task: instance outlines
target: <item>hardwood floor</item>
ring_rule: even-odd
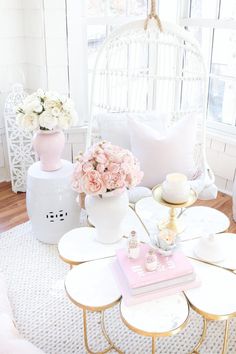
[[[11,189],[11,184],[7,182],[2,182],[4,183],[0,183],[0,232],[3,232],[19,224],[26,222],[28,219],[26,208],[25,193],[13,193]]]
[[[0,232],[3,232],[19,224],[26,222],[28,219],[26,208],[25,193],[18,193],[16,194],[12,192],[10,183],[4,182],[0,184]],[[203,205],[215,208],[223,212],[230,217],[231,222],[230,227],[228,231],[231,232],[236,233],[236,224],[232,218],[232,198],[229,196],[218,192],[218,196],[216,200],[206,201],[197,201],[195,205]]]

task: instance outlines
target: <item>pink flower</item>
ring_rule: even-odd
[[[89,172],[88,172],[83,176],[82,185],[83,183],[84,192],[87,194],[91,194],[95,195],[102,194],[106,192],[106,188],[99,172],[94,170]]]
[[[122,163],[121,166],[122,171],[123,170],[125,174],[130,174],[128,173],[132,172],[132,168],[133,166],[127,163]]]
[[[122,153],[119,151],[115,152],[117,153],[110,154],[109,160],[112,162],[117,163],[121,163],[123,159]]]
[[[143,177],[143,173],[142,171],[138,171],[135,173],[131,173],[126,176],[126,181],[128,185],[128,188],[130,188],[134,187],[140,183]]]
[[[107,168],[108,170],[109,171],[113,173],[117,173],[120,169],[120,164],[114,163],[110,163]]]
[[[143,174],[140,170],[139,164],[137,160],[130,151],[124,149],[109,142],[103,142],[96,144],[84,154],[80,154],[74,171],[72,185],[73,188],[80,193],[95,194],[93,195],[102,194],[108,192],[119,192],[126,188],[130,188],[135,186],[140,183]]]
[[[97,164],[96,170],[101,173],[103,173],[105,170],[106,166],[103,164]]]
[[[107,161],[107,159],[104,153],[99,153],[101,154],[98,154],[95,158],[98,163],[105,164]]]
[[[81,178],[77,178],[77,176],[75,177],[74,175],[72,178],[72,187],[76,192],[81,193],[83,192],[83,186],[81,185],[82,177],[81,175]]]
[[[105,185],[108,190],[112,190],[125,187],[125,175],[120,172],[114,173],[113,173],[109,171],[105,171],[103,175],[103,180]]]
[[[82,166],[83,173],[84,171],[86,173],[91,171],[95,169],[94,168],[92,164],[93,163],[87,162],[85,162]]]

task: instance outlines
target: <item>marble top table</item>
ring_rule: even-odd
[[[229,225],[229,220],[226,215],[214,209],[206,207],[192,207],[184,211],[183,216],[187,225],[186,229],[180,236],[180,247],[187,256],[189,256],[201,283],[200,287],[185,291],[186,298],[182,293],[131,306],[127,306],[121,299],[120,309],[121,317],[125,325],[136,333],[152,337],[152,353],[155,353],[155,339],[160,336],[172,335],[183,329],[187,323],[189,312],[187,297],[192,308],[202,316],[204,320],[203,334],[194,350],[197,352],[206,335],[206,321],[211,320],[226,320],[223,353],[227,351],[228,319],[236,316],[236,274],[229,270],[236,269],[236,263],[234,254],[236,247],[236,235],[226,233],[217,235],[221,240],[228,256],[223,262],[215,265],[210,265],[198,260],[191,259],[197,257],[194,253],[195,246],[203,232],[219,233],[225,231]],[[63,260],[72,265],[81,264],[69,271],[65,283],[65,287],[70,300],[84,310],[84,325],[86,329],[86,310],[100,311],[113,306],[120,300],[121,296],[112,273],[111,266],[117,248],[123,247],[127,242],[126,238],[122,238],[118,243],[110,245],[103,244],[96,242],[96,229],[91,227],[83,227],[72,230],[63,236],[58,245],[59,254]],[[154,231],[158,222],[168,215],[169,208],[160,205],[151,198],[144,198],[135,204],[135,212],[130,208],[123,225],[123,232],[127,237],[131,230],[135,229],[143,242],[149,242],[148,231]],[[115,348],[105,332],[104,332],[111,348]],[[86,334],[85,339],[86,346],[87,340]]]
[[[185,230],[178,235],[181,241],[192,239],[200,236],[202,232],[209,233],[219,233],[223,232],[227,230],[230,224],[229,218],[223,213],[213,208],[201,206],[188,207],[190,208],[185,209],[181,217],[186,226]],[[169,212],[169,208],[158,203],[152,197],[148,197],[142,199],[135,204],[135,210],[149,232],[156,232],[158,224],[168,217]]]
[[[191,260],[197,274],[201,281],[201,286],[196,288],[185,291],[185,293],[193,308],[202,316],[210,320],[224,320],[232,317],[236,317],[236,275],[229,271],[212,265],[206,264],[200,261]]]
[[[74,268],[68,272],[65,282],[65,289],[71,301],[81,308],[92,311],[100,311],[111,307],[118,303],[121,297],[120,291],[113,276],[111,266],[112,259],[103,259],[84,263]]]
[[[236,234],[230,233],[221,233],[214,236],[217,238],[223,253],[225,254],[225,259],[219,262],[209,262],[211,263],[218,267],[221,267],[226,269],[231,270],[236,272]],[[202,260],[195,254],[194,250],[196,247],[199,241],[199,239],[194,239],[186,242],[180,242],[179,246],[181,250],[185,253],[186,256],[197,259]],[[204,258],[203,261],[205,261]]]
[[[77,265],[83,262],[114,256],[117,248],[125,247],[127,241],[127,237],[133,229],[137,231],[140,241],[145,242],[150,242],[149,237],[142,223],[132,208],[129,208],[127,215],[123,222],[123,233],[126,237],[123,237],[118,243],[110,244],[103,244],[96,241],[96,232],[95,228],[91,227],[82,227],[74,229],[65,234],[60,240],[58,244],[58,249],[60,257],[66,262],[72,265]]]

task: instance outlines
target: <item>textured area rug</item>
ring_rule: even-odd
[[[9,289],[9,296],[13,309],[18,329],[23,336],[41,349],[47,354],[81,354],[86,353],[83,343],[83,335],[82,314],[81,310],[71,303],[64,292],[64,279],[69,267],[59,259],[56,246],[42,244],[36,240],[32,232],[30,223],[28,222],[0,235],[0,269],[5,274]],[[105,321],[108,332],[113,341],[127,354],[142,354],[151,353],[151,339],[134,334],[123,325],[120,319],[118,305],[114,308],[106,311]],[[202,328],[202,318],[191,311],[189,324],[182,332],[172,337],[157,339],[157,354],[181,354],[190,353],[200,336]],[[201,350],[201,354],[217,354],[222,352],[224,322],[210,322],[207,337]],[[88,319],[89,337],[90,346],[94,351],[102,350],[106,344],[103,340],[99,325],[99,314],[89,313]],[[236,320],[230,320],[230,336],[228,353],[236,354]]]

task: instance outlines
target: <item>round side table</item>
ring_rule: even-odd
[[[107,257],[115,256],[116,250],[125,246],[127,242],[127,239],[123,237],[120,241],[114,244],[104,244],[96,241],[96,229],[92,227],[81,227],[72,230],[66,233],[60,240],[58,244],[58,251],[60,256],[63,261],[67,263],[71,266],[78,265],[82,263],[99,259],[109,258]]]
[[[224,340],[222,354],[227,353],[227,346],[229,326],[229,319],[235,317],[236,317],[236,274],[232,271],[224,269],[219,266],[206,264],[202,261],[191,260],[194,266],[196,272],[201,280],[201,286],[197,288],[185,291],[187,297],[193,310],[202,316],[204,320],[202,336],[192,352],[197,353],[202,344],[205,339],[207,331],[207,325],[208,321],[225,321],[225,327]]]
[[[69,271],[65,280],[65,288],[68,296],[72,302],[83,310],[84,341],[85,346],[88,353],[93,353],[88,344],[87,325],[87,311],[100,312],[101,314],[101,327],[103,334],[109,345],[102,353],[105,353],[114,348],[118,353],[122,353],[110,339],[106,331],[104,321],[104,312],[105,310],[114,306],[119,303],[121,296],[120,290],[118,288],[114,279],[111,268],[111,263],[114,259],[105,259],[87,262],[75,267]]]
[[[187,324],[189,315],[189,306],[187,300],[184,295],[182,293],[164,297],[163,298],[147,302],[132,306],[126,306],[123,300],[121,302],[120,309],[121,317],[125,325],[131,330],[142,335],[152,337],[152,354],[154,354],[156,350],[156,338],[161,337],[174,335],[184,329]]]
[[[223,213],[213,208],[202,206],[194,206],[183,210],[182,214],[182,218],[185,224],[186,224],[186,228],[183,232],[179,234],[180,241],[187,241],[201,236],[202,232],[211,233],[220,233],[225,232],[228,228],[230,224],[229,218]],[[156,233],[157,225],[164,219],[168,218],[169,210],[167,206],[162,205],[158,203],[152,198],[147,197],[140,200],[135,204],[135,210],[136,212],[142,220],[147,229]]]
[[[45,243],[56,244],[62,236],[64,234],[68,231],[79,226],[80,220],[80,209],[76,200],[76,194],[71,187],[71,178],[73,171],[73,163],[62,159],[62,167],[55,171],[50,172],[42,171],[40,167],[40,162],[36,162],[28,169],[27,178],[27,185],[26,198],[28,215],[32,224],[32,228],[37,239]]]

